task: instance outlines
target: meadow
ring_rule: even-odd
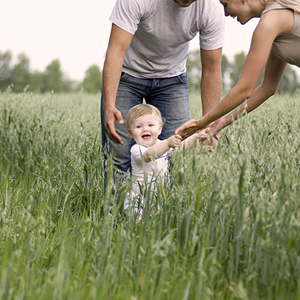
[[[116,195],[112,195],[112,164],[109,160],[105,176],[101,142],[99,108],[100,95],[94,96],[83,94],[51,94],[41,95],[29,93],[14,94],[8,90],[0,95],[0,299],[118,299],[127,300],[258,299],[300,299],[300,182],[299,178],[300,130],[300,95],[276,95],[256,111],[239,120],[221,132],[218,146],[211,153],[198,154],[196,150],[174,156],[170,179],[158,188],[158,194],[151,197],[140,221],[125,216],[116,198],[123,199],[130,186],[130,179]],[[199,96],[192,94],[191,99],[191,118],[201,115]]]

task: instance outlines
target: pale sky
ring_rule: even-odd
[[[0,52],[10,49],[15,60],[22,51],[29,57],[32,70],[44,71],[51,61],[58,58],[61,63],[61,70],[71,79],[82,80],[88,67],[95,64],[102,68],[110,32],[111,24],[108,20],[115,0],[40,0],[1,0],[0,32]],[[245,25],[241,25],[230,17],[226,17],[226,35],[223,53],[231,60],[236,53],[243,51],[248,52],[253,31],[258,20],[252,20]],[[191,43],[192,50],[198,47],[198,35]]]

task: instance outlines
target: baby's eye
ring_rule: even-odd
[[[137,125],[136,128],[141,128],[141,125]]]
[[[149,124],[149,127],[152,127],[153,125],[154,124]]]

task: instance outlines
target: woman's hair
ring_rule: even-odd
[[[134,120],[142,116],[152,114],[156,115],[160,120],[160,125],[163,126],[164,122],[160,112],[157,108],[152,105],[148,104],[140,104],[131,108],[128,113],[126,117],[126,125],[128,130],[129,128],[129,127],[133,120]]]
[[[300,1],[298,0],[262,0],[260,1],[264,4],[276,2],[286,8],[289,8],[295,11],[296,12],[300,13]]]

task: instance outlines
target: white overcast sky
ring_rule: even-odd
[[[109,19],[115,0],[37,0],[1,0],[0,33],[0,52],[10,49],[15,60],[22,51],[29,57],[32,70],[44,71],[47,65],[53,60],[58,58],[61,62],[62,70],[70,79],[82,80],[88,67],[96,63],[102,69],[111,26]],[[252,34],[258,20],[252,20],[247,24],[243,26],[230,17],[226,17],[226,37],[223,52],[230,60],[237,53],[243,50],[247,53],[249,49]],[[198,48],[198,35],[191,43],[191,49]]]

